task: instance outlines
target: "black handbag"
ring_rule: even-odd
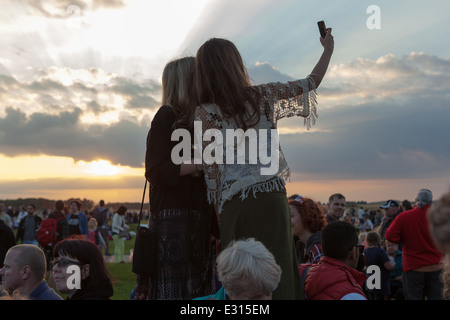
[[[157,242],[156,225],[148,226],[141,226],[140,222],[141,222],[142,213],[147,185],[147,179],[145,183],[142,201],[139,214],[139,221],[136,233],[132,263],[132,272],[143,278],[153,277],[156,273],[157,255]]]

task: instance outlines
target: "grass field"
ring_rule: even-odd
[[[114,288],[114,296],[111,298],[114,300],[130,300],[130,294],[136,284],[136,277],[132,270],[132,266],[130,262],[115,264],[117,263],[107,262],[106,265],[113,278]],[[129,255],[134,246],[135,237],[133,236],[131,240],[125,240],[125,249],[124,251],[125,255]],[[114,252],[114,242],[110,240],[109,245],[111,254],[115,253]],[[130,230],[136,232],[137,224],[129,224]]]
[[[114,296],[111,298],[114,300],[130,300],[130,294],[136,284],[136,277],[131,270],[131,263],[119,264],[111,263],[107,263],[108,270],[109,270],[113,278],[114,288]]]

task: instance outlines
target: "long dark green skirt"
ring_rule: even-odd
[[[250,195],[242,201],[238,195],[224,205],[221,217],[220,227],[221,241],[222,249],[227,248],[231,241],[244,239],[252,237],[263,243],[266,247],[274,256],[278,264],[282,268],[282,273],[280,282],[272,297],[275,300],[286,300],[303,299],[303,289],[301,283],[296,255],[294,240],[292,235],[292,231],[289,206],[285,192],[272,192],[268,193],[256,193],[256,198]]]

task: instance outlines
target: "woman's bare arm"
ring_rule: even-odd
[[[332,54],[334,50],[334,39],[331,33],[332,29],[327,27],[327,32],[325,38],[320,38],[321,45],[325,48],[319,60],[314,68],[309,76],[314,80],[317,88],[319,86],[323,79],[327,70]]]

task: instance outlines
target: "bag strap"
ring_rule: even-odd
[[[304,294],[304,299],[306,300],[307,296],[306,298],[305,286],[305,282],[307,274],[311,266],[310,264],[304,271],[302,275],[302,283]]]
[[[142,215],[143,207],[145,199],[145,195],[147,186],[147,179],[145,179],[145,183],[143,193],[140,209],[139,216],[138,226],[140,226],[141,219]]]

